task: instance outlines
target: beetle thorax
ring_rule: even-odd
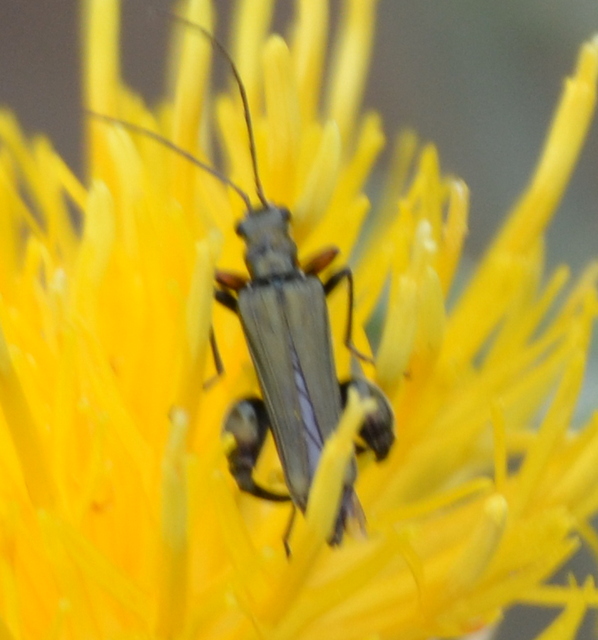
[[[298,267],[297,256],[297,248],[289,233],[289,223],[290,215],[287,210],[274,207],[253,211],[237,225],[237,233],[246,243],[245,261],[252,279],[257,280],[289,275],[297,271]]]

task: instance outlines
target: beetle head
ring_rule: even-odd
[[[245,261],[251,277],[256,280],[291,274],[298,269],[297,254],[297,248],[289,233],[290,212],[286,209],[270,206],[271,207],[253,211],[237,225],[236,231],[246,244]]]

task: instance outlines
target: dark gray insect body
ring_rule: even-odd
[[[305,509],[309,487],[309,481],[313,478],[324,443],[339,422],[341,411],[341,396],[333,364],[328,320],[322,285],[316,277],[299,275],[285,280],[276,277],[270,282],[244,288],[239,295],[239,313],[260,384],[268,416],[276,427],[272,429],[291,496],[297,505]]]
[[[349,285],[349,312],[345,344],[354,351],[351,341],[352,279],[349,269],[337,272],[324,284],[315,276],[333,260],[337,250],[326,250],[302,270],[297,261],[297,248],[289,234],[289,212],[283,209],[271,206],[260,210],[251,211],[237,227],[237,233],[247,242],[246,261],[251,279],[219,272],[216,279],[221,288],[216,291],[216,299],[239,315],[258,378],[263,399],[253,398],[244,400],[233,407],[226,420],[225,429],[234,436],[237,445],[229,454],[230,469],[240,488],[259,497],[274,500],[288,499],[257,485],[251,476],[268,428],[272,432],[292,501],[302,511],[306,510],[311,484],[325,443],[339,422],[343,406],[343,389],[351,383],[339,384],[334,361],[326,300],[326,294],[345,278]],[[377,399],[378,410],[367,419],[360,435],[367,446],[373,449],[379,460],[386,456],[393,441],[392,412],[385,398],[376,387],[364,379],[359,379],[359,392]],[[329,538],[331,544],[340,543],[347,518],[361,519],[361,509],[353,488],[356,475],[355,459],[347,467],[344,489],[334,529]]]

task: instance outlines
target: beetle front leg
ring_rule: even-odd
[[[209,339],[210,347],[212,353],[216,374],[203,383],[203,389],[208,390],[225,372],[223,362],[219,351],[214,332],[213,327],[210,327]]]
[[[376,404],[376,409],[365,417],[364,423],[359,432],[359,436],[374,453],[377,461],[381,461],[386,458],[395,439],[394,428],[394,415],[389,402],[379,387],[363,377],[356,377],[341,385],[341,394],[344,407],[346,402],[349,386],[355,387],[362,398],[372,398]],[[363,447],[357,447],[358,453],[364,451]]]
[[[215,289],[214,294],[215,300],[220,304],[228,309],[234,313],[238,315],[238,304],[237,299],[231,292],[221,289]]]
[[[203,385],[204,390],[208,389],[225,373],[224,365],[218,347],[213,327],[211,327],[209,337],[210,346],[216,371],[216,374],[206,381]],[[234,313],[238,315],[238,307],[237,298],[229,291],[221,289],[214,289],[214,296],[216,301]]]
[[[256,497],[276,502],[289,501],[291,496],[274,493],[258,485],[253,478],[253,471],[263,445],[269,426],[269,420],[262,400],[255,398],[250,398],[239,402],[232,407],[225,420],[223,431],[232,435],[235,441],[235,445],[227,455],[229,465],[229,469],[241,491],[249,493]]]
[[[209,339],[215,367],[217,374],[204,383],[204,389],[208,388],[220,377],[224,374],[224,366],[219,351],[213,327],[211,327]],[[223,289],[215,288],[214,293],[215,300],[220,304],[234,313],[238,315],[238,302],[237,298],[232,292],[225,288]],[[224,286],[229,281],[226,279],[227,274],[218,272],[217,275],[217,281]]]

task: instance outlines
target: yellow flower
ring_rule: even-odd
[[[245,212],[239,195],[159,143],[116,126],[89,120],[88,180],[82,185],[44,139],[26,140],[8,112],[0,117],[0,639],[74,638],[363,639],[456,637],[494,625],[507,607],[520,602],[563,608],[541,640],[572,640],[587,607],[598,605],[594,584],[547,585],[548,578],[585,542],[598,554],[598,540],[588,521],[598,510],[598,416],[573,432],[570,423],[583,377],[592,323],[598,311],[595,262],[565,292],[567,268],[544,275],[543,234],[562,196],[592,118],[598,69],[598,40],[582,46],[576,70],[569,78],[533,178],[464,290],[447,306],[467,227],[467,189],[461,181],[442,175],[434,147],[424,147],[416,158],[413,138],[398,137],[388,188],[365,236],[360,232],[370,204],[362,190],[385,139],[378,115],[359,111],[375,19],[374,0],[346,0],[327,83],[322,74],[329,42],[327,1],[299,0],[290,41],[269,33],[272,0],[243,0],[235,13],[232,53],[245,84],[255,126],[260,172],[268,199],[290,208],[301,258],[334,243],[346,262],[352,255],[356,282],[355,337],[359,349],[369,349],[363,327],[377,309],[385,318],[375,366],[367,370],[395,407],[398,439],[387,461],[379,465],[362,455],[356,488],[367,514],[367,538],[346,537],[338,549],[325,544],[334,514],[333,487],[339,487],[364,406],[350,403],[336,435],[328,441],[304,518],[297,518],[288,561],[281,542],[290,507],[241,495],[227,469],[221,425],[228,406],[258,389],[237,317],[212,304],[214,268],[242,270],[242,246],[233,229]],[[197,32],[173,24],[172,98],[152,111],[120,81],[118,0],[86,0],[84,15],[86,106],[160,133],[209,164],[220,147],[228,176],[256,199],[247,134],[236,87],[218,97],[208,89],[213,48]],[[347,296],[340,290],[329,301],[339,376],[348,377],[351,357],[342,344]],[[215,20],[209,0],[189,0],[183,15],[211,30]],[[213,325],[227,373],[207,389],[204,384],[214,373],[207,346]],[[275,450],[268,442],[258,473],[270,487],[281,481]]]

